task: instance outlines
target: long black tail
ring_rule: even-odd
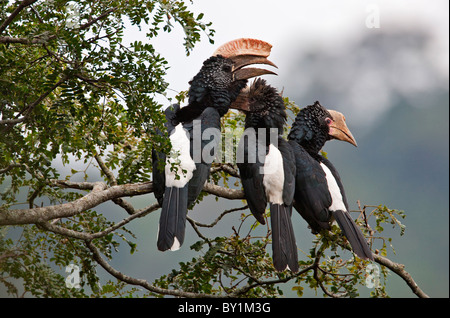
[[[367,242],[362,233],[347,211],[338,210],[333,212],[333,215],[339,226],[348,240],[355,254],[362,259],[374,260],[373,255],[369,247]]]
[[[298,272],[299,268],[297,250],[293,228],[291,220],[292,206],[287,206],[283,204],[274,204],[270,203],[272,234],[272,245],[274,266],[277,271],[283,271],[287,269],[291,270],[293,272]]]
[[[160,217],[157,246],[160,251],[172,250],[173,251],[178,250],[184,242],[187,209],[188,191],[188,187],[186,184],[183,188],[171,187],[167,187],[164,194],[164,199]]]

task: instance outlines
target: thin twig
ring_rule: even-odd
[[[159,208],[159,204],[155,203],[141,210],[117,223],[112,226],[107,228],[102,231],[94,233],[89,233],[72,230],[64,227],[53,224],[49,222],[44,222],[37,224],[41,227],[49,231],[62,235],[84,240],[90,240],[102,237],[125,225],[135,219],[147,215],[152,212]]]
[[[17,118],[11,119],[0,120],[0,125],[8,125],[5,127],[10,127],[14,125],[22,122],[25,121],[32,112],[35,107],[40,103],[51,93],[58,87],[64,83],[68,78],[69,77],[65,75],[47,91],[41,94],[35,101],[30,104],[21,112],[22,116]],[[5,129],[8,130],[8,128]]]
[[[374,253],[374,258],[376,262],[390,269],[404,280],[414,293],[420,298],[429,298],[429,296],[424,292],[421,289],[417,284],[409,273],[404,269],[406,267],[402,264],[396,263],[384,257]]]
[[[226,215],[233,212],[240,211],[244,210],[248,208],[248,205],[245,205],[245,206],[237,208],[226,210],[219,215],[212,223],[208,224],[200,223],[194,220],[192,220],[196,226],[209,228],[213,227]]]
[[[24,8],[36,2],[38,0],[23,0],[10,15],[0,26],[0,34],[3,32],[14,19]]]
[[[146,289],[151,292],[164,295],[169,295],[181,297],[198,298],[219,298],[224,296],[211,295],[207,294],[187,292],[179,290],[175,290],[165,289],[154,286],[147,281],[143,279],[139,279],[131,277],[119,271],[114,268],[104,260],[98,250],[91,241],[86,241],[86,246],[89,248],[93,255],[94,260],[101,266],[110,274],[116,278],[128,284],[140,286]]]

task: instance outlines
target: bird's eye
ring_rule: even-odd
[[[330,118],[326,118],[325,121],[327,124],[328,125],[329,125],[333,122],[332,121]]]
[[[224,65],[222,68],[223,71],[226,72],[231,72],[232,70],[231,66],[229,65]]]

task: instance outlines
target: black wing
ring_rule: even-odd
[[[328,159],[322,157],[321,159],[322,163],[326,165],[332,173],[337,183],[341,193],[344,204],[346,208],[346,211],[340,210],[332,211],[333,216],[347,239],[352,247],[353,252],[361,258],[373,260],[373,255],[368,244],[361,231],[351,217],[348,211],[348,205],[342,181],[336,169]]]
[[[273,258],[274,266],[277,271],[283,271],[288,268],[293,272],[298,272],[299,268],[298,263],[298,256],[293,227],[291,220],[292,206],[283,204],[274,204],[270,203],[270,209],[271,213],[272,243]]]
[[[165,174],[166,154],[152,149],[152,155],[153,179],[154,194],[161,208],[163,204],[163,200],[165,189]],[[165,126],[167,130],[169,136],[175,128],[178,122],[174,121],[175,114],[180,108],[179,104],[174,104],[166,109],[165,112],[166,121]],[[159,129],[155,132],[159,135],[163,137],[163,133]]]
[[[152,181],[153,179],[153,189],[154,195],[158,202],[162,208],[165,188],[165,166],[166,156],[164,153],[156,151],[157,150],[152,149],[152,154],[153,176]]]
[[[189,182],[188,207],[190,207],[194,204],[210,174],[210,167],[216,155],[221,137],[220,132],[220,116],[217,110],[211,107],[207,107],[202,113],[194,122],[186,123],[182,126],[189,131],[191,147],[190,146],[191,156],[195,162],[196,168],[193,173],[193,177]]]
[[[267,150],[265,143],[265,141],[260,143],[253,128],[247,128],[239,143],[236,159],[246,199],[250,210],[254,216],[261,224],[265,224],[264,216],[267,203],[266,195],[263,183],[263,173],[264,161]]]
[[[329,160],[322,156],[321,157],[321,162],[327,166],[332,173],[337,183],[341,193],[343,200],[345,206],[348,212],[348,204],[347,199],[345,193],[344,187],[339,174],[335,167],[334,166]]]
[[[293,200],[295,191],[295,181],[296,165],[294,153],[289,143],[280,136],[279,135],[278,142],[278,148],[283,158],[284,181],[283,190],[283,203],[289,206],[292,205]]]
[[[294,153],[296,165],[295,190],[293,206],[309,224],[314,234],[324,229],[331,229],[329,222],[330,216],[328,208],[332,203],[332,199],[329,191],[325,173],[321,167],[320,162],[312,157],[299,145],[294,141],[289,141]]]

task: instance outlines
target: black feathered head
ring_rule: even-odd
[[[265,80],[258,78],[253,82],[251,86],[243,90],[236,100],[231,106],[231,108],[242,110],[246,115],[245,128],[253,127],[254,128],[278,128],[280,134],[282,134],[284,125],[287,118],[285,107],[283,99],[279,92],[273,87],[267,84]]]
[[[227,112],[231,104],[237,97],[241,91],[246,85],[247,79],[265,74],[275,74],[274,72],[263,69],[255,68],[246,68],[244,67],[253,64],[266,64],[276,66],[266,58],[270,53],[271,45],[263,41],[251,39],[239,39],[227,43],[223,45],[215,52],[213,56],[204,61],[203,66],[190,82],[189,97],[189,105],[180,109],[177,116],[180,121],[187,121],[196,118],[205,108],[210,107],[216,108],[221,116]]]
[[[317,100],[313,105],[310,105],[300,110],[295,119],[288,137],[289,140],[294,140],[306,149],[311,154],[317,154],[323,147],[327,140],[336,139],[349,142],[355,146],[357,145],[355,140],[345,122],[345,117],[339,112],[332,110],[328,110],[321,105]]]

